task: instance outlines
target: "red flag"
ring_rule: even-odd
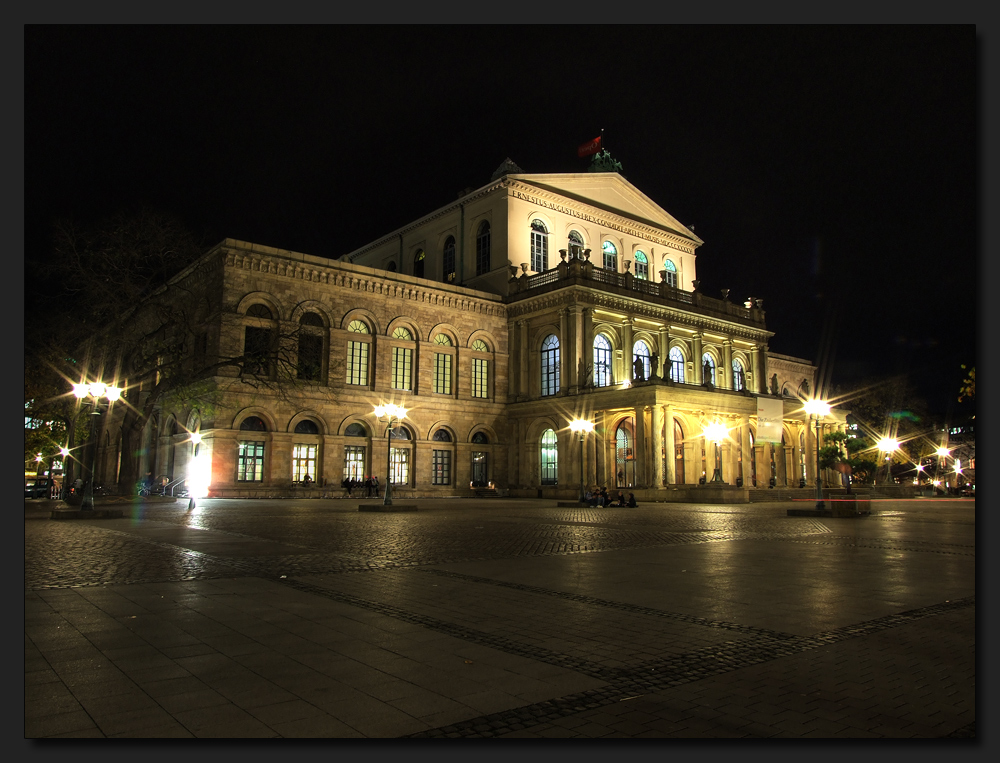
[[[598,137],[588,142],[583,144],[578,147],[578,157],[585,157],[597,153],[601,147],[601,136]]]

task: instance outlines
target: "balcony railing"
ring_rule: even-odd
[[[748,307],[722,299],[710,298],[697,290],[698,281],[694,282],[697,291],[689,292],[670,285],[666,280],[667,270],[660,271],[660,282],[655,282],[635,277],[631,272],[620,273],[594,266],[589,260],[590,250],[585,250],[583,259],[571,257],[567,260],[564,251],[559,252],[564,258],[556,267],[539,273],[528,275],[524,265],[522,274],[518,276],[515,268],[509,283],[509,295],[517,295],[567,279],[578,279],[587,280],[613,287],[629,292],[658,298],[668,302],[689,305],[758,324],[764,324],[765,316],[761,300],[757,299],[753,307]]]

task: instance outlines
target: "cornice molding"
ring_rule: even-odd
[[[417,302],[434,306],[505,319],[508,314],[507,306],[499,303],[431,288],[343,270],[333,266],[326,268],[311,266],[273,256],[224,249],[223,253],[225,266],[237,270],[243,270],[355,291],[371,295]]]
[[[516,198],[571,216],[584,221],[593,223],[665,246],[670,246],[688,254],[694,254],[695,244],[690,239],[667,230],[639,223],[629,218],[611,213],[561,195],[509,179],[502,182],[508,189],[508,193]]]

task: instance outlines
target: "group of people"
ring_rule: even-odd
[[[613,499],[608,492],[607,487],[595,487],[592,489],[588,489],[585,493],[583,501],[589,505],[601,507],[608,506],[631,507],[637,507],[637,503],[633,492],[629,492],[627,498],[622,491],[618,491],[617,497]]]
[[[364,490],[364,497],[377,497],[379,493],[379,482],[377,476],[366,476],[363,481],[352,478],[346,478],[341,482],[342,486],[346,492],[348,498],[353,497],[353,490]]]

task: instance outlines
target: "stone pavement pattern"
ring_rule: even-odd
[[[50,521],[47,502],[25,502],[25,737],[44,737],[531,737],[791,738],[966,737],[975,736],[975,501],[913,501],[880,504],[874,517],[854,519],[786,517],[787,503],[742,506],[648,505],[635,509],[558,508],[553,501],[482,500],[421,501],[418,513],[367,513],[345,500],[204,501],[191,513],[185,503],[128,505],[122,520]]]

